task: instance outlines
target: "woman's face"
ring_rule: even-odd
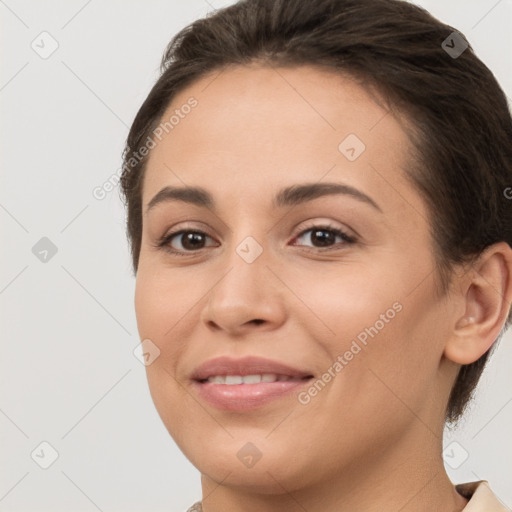
[[[162,421],[182,451],[203,474],[215,480],[274,494],[322,481],[345,472],[354,479],[362,467],[382,470],[392,461],[407,464],[415,452],[414,465],[440,441],[444,408],[457,367],[442,356],[453,306],[436,298],[433,255],[425,203],[405,178],[410,143],[400,124],[353,81],[314,67],[276,68],[250,66],[233,68],[207,76],[175,96],[162,121],[169,123],[153,137],[143,191],[143,232],[135,295],[136,316],[141,340],[150,340],[161,352],[146,368],[151,394]],[[205,370],[216,375],[272,374],[312,376],[298,380],[256,383],[200,383],[192,378],[200,365],[223,355],[236,361],[248,355],[291,366],[296,372],[261,366]],[[148,204],[163,187],[184,188],[200,187],[212,197],[208,207],[192,201],[193,193]],[[324,187],[310,193],[280,192],[298,186]],[[166,247],[157,247],[159,239],[181,230],[188,232],[168,239]],[[346,186],[325,195],[327,183]]]

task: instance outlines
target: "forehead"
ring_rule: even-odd
[[[313,66],[285,68],[250,65],[217,70],[201,78],[175,96],[161,120],[159,138],[151,135],[156,144],[150,152],[143,188],[143,202],[144,206],[165,186],[201,185],[222,201],[222,197],[268,198],[269,206],[275,189],[295,183],[326,181],[338,181],[376,192],[383,179],[382,173],[397,186],[405,186],[402,174],[408,156],[409,140],[400,123],[364,89],[353,79]]]

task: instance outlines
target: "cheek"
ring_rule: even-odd
[[[182,406],[185,399],[182,395],[182,388],[176,379],[175,366],[185,345],[177,342],[173,335],[177,328],[172,329],[185,313],[181,308],[180,295],[170,290],[169,283],[162,279],[161,272],[152,272],[140,266],[137,275],[135,291],[135,307],[137,324],[140,340],[149,339],[157,346],[160,352],[158,357],[150,364],[145,367],[149,390],[156,409],[169,433],[175,438],[179,439],[186,413]]]
[[[369,410],[373,409],[370,404],[392,397],[393,392],[414,402],[421,400],[421,394],[434,379],[442,350],[442,336],[437,325],[433,320],[436,316],[436,304],[428,280],[414,292],[410,294],[410,282],[403,276],[393,279],[382,271],[387,267],[381,263],[380,270],[368,268],[356,270],[353,266],[323,279],[309,279],[308,283],[314,283],[307,291],[307,303],[316,318],[312,321],[309,315],[302,320],[304,329],[313,333],[319,342],[331,365],[340,360],[343,368],[331,369],[337,376],[333,381],[332,389],[335,396],[364,396]]]
[[[176,304],[177,294],[169,294],[168,285],[157,272],[146,272],[145,269],[140,269],[137,275],[135,291],[135,307],[137,326],[140,340],[149,340],[156,345],[159,351],[158,357],[150,364],[145,367],[152,393],[158,386],[158,393],[163,394],[162,384],[172,383],[174,372],[174,362],[178,356],[180,344],[175,342],[171,342],[179,317],[183,315]],[[160,383],[156,385],[157,379]]]
[[[146,337],[154,336],[162,342],[167,339],[171,339],[180,326],[178,322],[190,313],[201,294],[196,278],[188,272],[181,273],[163,268],[161,264],[155,263],[140,265],[137,275],[135,291],[135,312],[140,335]]]
[[[186,346],[187,337],[184,330],[190,328],[189,319],[193,313],[193,308],[199,295],[190,290],[183,281],[166,276],[166,271],[161,269],[148,271],[148,268],[142,268],[137,276],[135,294],[135,306],[138,331],[141,340],[150,339],[160,350],[159,356],[154,363],[146,367],[148,375],[156,373],[158,368],[162,367],[174,376],[176,363]],[[163,379],[172,379],[166,372],[162,370],[157,373]]]
[[[380,311],[371,306],[372,313],[355,336],[355,340],[364,339],[363,351],[357,356],[362,364],[356,377],[351,381],[368,401],[374,404],[386,404],[385,415],[390,411],[405,416],[411,416],[411,411],[418,413],[426,406],[425,400],[430,395],[438,377],[437,373],[442,356],[445,327],[439,317],[439,305],[431,294],[430,283],[410,294],[406,292],[396,295],[390,294],[388,300],[383,302]],[[396,296],[400,300],[393,301]]]
[[[297,287],[309,309],[316,317],[312,322],[309,316],[304,321],[304,327],[306,331],[316,330],[318,335],[325,330],[324,342],[333,356],[350,349],[351,341],[357,339],[363,348],[369,340],[380,338],[385,331],[389,331],[389,325],[396,322],[402,308],[399,299],[400,293],[396,290],[380,276],[371,274],[371,269],[352,265],[343,268],[339,267],[324,275],[322,279],[318,279],[318,271],[308,277],[303,275],[301,285]]]
[[[149,317],[151,310],[151,296],[149,284],[141,271],[140,265],[139,267],[136,279],[134,301],[136,319],[140,340],[146,338],[147,325],[151,325],[151,320]]]

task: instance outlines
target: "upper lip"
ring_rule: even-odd
[[[259,374],[274,374],[300,378],[313,376],[310,372],[298,369],[277,361],[272,360],[255,356],[247,356],[237,359],[225,356],[221,356],[208,360],[197,367],[192,373],[191,378],[198,381],[207,379],[212,376],[221,375],[239,375],[241,376]]]

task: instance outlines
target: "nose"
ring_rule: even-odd
[[[282,282],[276,277],[277,273],[266,254],[265,250],[253,261],[245,256],[243,251],[244,247],[241,243],[237,251],[235,247],[219,264],[221,268],[220,277],[210,289],[207,300],[201,313],[201,321],[211,330],[222,331],[233,336],[240,336],[255,329],[262,330],[272,330],[278,328],[285,322],[285,296]]]

